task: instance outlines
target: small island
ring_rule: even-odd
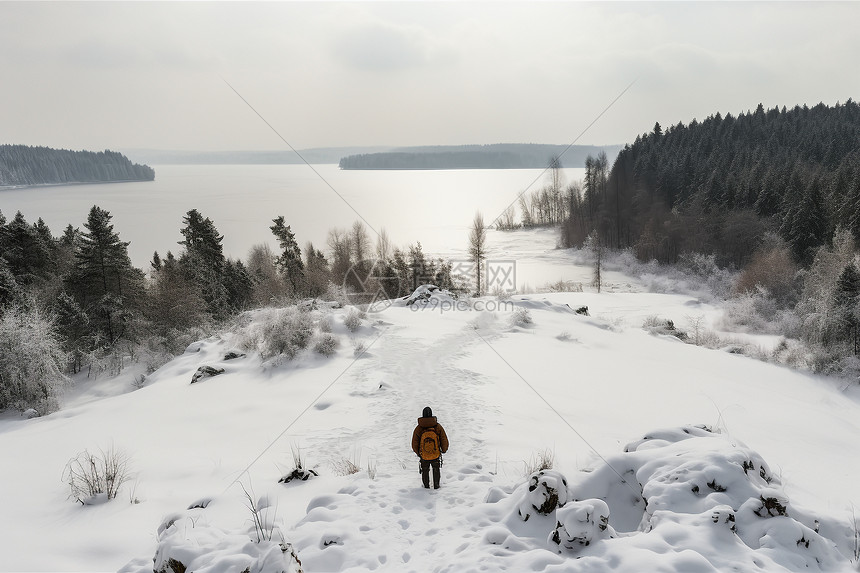
[[[155,172],[150,166],[132,163],[127,157],[118,152],[107,150],[100,152],[70,150],[9,144],[0,146],[0,188],[9,187],[135,181],[152,181],[155,177]]]

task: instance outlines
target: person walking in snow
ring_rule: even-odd
[[[447,452],[449,444],[444,428],[439,424],[430,407],[425,407],[412,436],[412,449],[420,457],[420,469],[424,488],[430,488],[429,470],[432,466],[434,488],[439,490],[441,471],[441,454]]]

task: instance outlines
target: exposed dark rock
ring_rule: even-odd
[[[191,384],[193,384],[205,378],[213,377],[224,373],[226,371],[222,368],[218,368],[206,365],[199,367],[192,377]]]
[[[302,481],[306,481],[312,477],[317,477],[319,474],[315,470],[298,467],[288,474],[279,479],[278,483],[289,483],[294,480]]]

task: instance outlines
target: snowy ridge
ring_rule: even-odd
[[[556,293],[513,297],[510,305],[479,311],[481,298],[443,312],[439,306],[399,303],[363,317],[355,308],[316,304],[303,309],[263,309],[244,314],[231,329],[198,343],[150,376],[144,389],[97,399],[82,394],[59,413],[36,420],[0,421],[0,456],[22,468],[6,476],[0,499],[10,522],[0,539],[8,570],[120,570],[126,573],[174,570],[170,559],[198,572],[353,571],[441,572],[500,571],[625,571],[853,571],[854,532],[849,503],[860,498],[856,484],[860,409],[855,395],[840,393],[827,381],[727,353],[667,342],[642,330],[643,316],[673,317],[682,327],[690,296],[636,293]],[[116,501],[84,508],[70,501],[56,476],[74,452],[111,443],[129,452],[136,475]],[[423,490],[408,439],[423,406],[431,405],[451,440],[438,491]],[[526,460],[548,447],[556,455],[553,469],[525,473]],[[295,467],[295,450],[320,477],[277,483]],[[307,346],[276,352],[268,342],[298,329]],[[20,526],[35,523],[52,542],[49,554]],[[191,384],[192,375],[205,365],[225,372]],[[330,356],[314,349],[326,334],[338,340]],[[697,303],[696,311],[717,322],[719,309]],[[425,288],[426,300],[453,301],[447,294]],[[337,471],[345,459],[355,462],[356,474]],[[516,322],[520,310],[528,310],[529,323]],[[718,423],[690,427],[690,420]],[[575,314],[584,305],[592,316]]]

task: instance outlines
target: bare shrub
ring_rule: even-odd
[[[357,340],[353,340],[353,353],[354,357],[358,358],[366,352],[367,348],[366,343],[363,341]]]
[[[557,282],[546,284],[545,289],[550,292],[583,292],[583,286],[581,282],[573,281],[566,281],[560,278]]]
[[[146,384],[146,375],[141,373],[135,376],[132,381],[132,386],[136,389],[142,389]]]
[[[533,320],[531,316],[530,311],[526,308],[519,307],[514,310],[511,316],[511,322],[512,326],[523,327],[529,326],[533,324]]]
[[[704,315],[696,316],[685,316],[690,326],[692,336],[688,336],[687,341],[694,345],[709,348],[718,348],[722,343],[721,338],[713,331],[707,328]]]
[[[500,301],[506,301],[510,299],[511,293],[500,285],[496,284],[498,285],[494,285],[490,294],[495,298]]]
[[[518,229],[520,225],[516,220],[516,209],[513,203],[507,207],[497,219],[495,225],[496,230],[507,231]]]
[[[375,461],[368,460],[367,467],[367,472],[368,476],[371,480],[375,480],[377,475],[377,466]]]
[[[289,483],[293,481],[306,481],[319,475],[314,469],[305,468],[304,464],[304,460],[299,446],[293,444],[292,449],[292,454],[294,465],[294,469],[279,479],[277,483]]]
[[[752,259],[739,275],[734,285],[734,292],[738,294],[754,293],[763,288],[774,297],[778,304],[787,305],[797,297],[796,277],[798,269],[792,257],[790,250],[782,241],[763,246],[753,254]]]
[[[337,475],[343,476],[355,474],[361,470],[360,455],[357,449],[355,449],[351,458],[343,457],[333,460],[331,463],[333,470]]]
[[[87,449],[79,453],[67,463],[64,473],[64,481],[70,486],[70,497],[84,505],[92,504],[102,497],[108,500],[114,499],[122,486],[130,478],[129,471],[129,459],[125,453],[112,446],[106,451],[100,450],[98,454],[90,453]]]
[[[314,350],[321,355],[328,357],[332,356],[336,351],[340,343],[339,339],[334,335],[330,333],[322,333],[317,339],[316,343],[314,345]]]
[[[528,462],[524,461],[524,474],[522,475],[528,476],[539,471],[553,469],[555,458],[554,450],[545,449],[532,455]]]
[[[268,497],[260,498],[255,502],[253,497],[241,482],[240,483],[247,501],[246,506],[250,512],[257,544],[266,541],[272,541],[276,528],[275,519],[276,509],[270,517],[265,512],[270,506]]]
[[[854,538],[853,551],[853,557],[852,561],[859,570],[860,568],[860,524],[856,516],[853,504],[852,505],[852,522]]]
[[[666,335],[673,336],[681,340],[687,340],[688,334],[676,328],[674,322],[670,319],[664,319],[656,315],[650,315],[643,321],[643,328],[652,334],[659,335]]]
[[[355,332],[361,327],[362,323],[362,318],[361,313],[354,308],[350,308],[347,314],[344,319],[344,324],[350,332]]]
[[[341,458],[336,460],[332,461],[333,470],[337,475],[342,476],[350,475],[358,473],[361,467],[357,465],[355,461],[347,458]]]

